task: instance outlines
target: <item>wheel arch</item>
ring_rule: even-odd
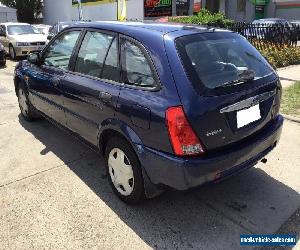
[[[104,155],[106,146],[110,138],[115,137],[120,137],[125,139],[131,145],[135,152],[137,149],[136,144],[142,144],[142,140],[140,138],[131,127],[130,127],[125,123],[119,120],[115,119],[109,119],[104,121],[101,125],[101,127],[98,133],[98,147],[101,153]]]
[[[110,138],[118,136],[126,140],[132,147],[137,156],[138,159],[141,163],[139,151],[144,150],[137,145],[144,145],[141,139],[133,129],[125,123],[119,120],[115,119],[108,119],[102,123],[101,129],[99,130],[98,137],[98,147],[103,156],[104,155],[106,146]],[[151,181],[143,165],[141,164],[143,178],[144,182],[145,193],[147,198],[152,198],[157,196],[161,194],[163,190],[155,186]]]
[[[20,85],[23,85],[26,89],[26,91],[28,91],[28,87],[26,83],[23,78],[23,75],[18,71],[15,76],[14,80],[15,90],[16,95],[18,95],[18,90]]]

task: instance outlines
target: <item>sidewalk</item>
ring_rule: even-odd
[[[283,89],[292,85],[297,81],[300,81],[300,65],[293,65],[285,68],[277,69],[277,72],[280,78]]]

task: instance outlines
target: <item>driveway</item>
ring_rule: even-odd
[[[299,212],[300,202],[300,124],[286,121],[283,130],[282,139],[278,146],[269,156],[266,164],[260,163],[255,167],[240,175],[221,183],[203,187],[185,193],[170,191],[166,192],[161,196],[136,207],[127,206],[116,198],[109,186],[102,158],[88,148],[45,121],[27,122],[20,117],[13,84],[13,67],[15,63],[9,61],[6,69],[0,69],[0,249],[152,249],[239,249],[239,234],[284,233],[300,233],[300,216]]]

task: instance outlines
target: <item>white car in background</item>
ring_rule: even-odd
[[[37,24],[32,26],[38,30],[38,31],[47,36],[49,35],[49,31],[52,26],[48,25],[41,24]]]
[[[39,51],[43,49],[47,42],[47,36],[41,33],[35,28],[31,25],[26,23],[0,23],[0,43],[2,43],[5,49],[13,60],[20,56],[26,56],[32,52]]]

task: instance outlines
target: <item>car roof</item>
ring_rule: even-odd
[[[61,21],[63,22],[58,22],[55,24],[60,25],[70,25],[80,23],[85,23],[85,21]]]
[[[221,31],[226,31],[221,29],[208,27],[207,26],[193,25],[180,24],[170,23],[146,22],[129,22],[107,21],[98,21],[94,22],[76,22],[71,24],[69,28],[73,27],[94,28],[105,29],[117,32],[131,33],[132,32],[142,31],[146,33],[148,32],[153,34],[157,34],[161,35],[177,31],[184,30],[190,30],[190,33],[200,32]]]

